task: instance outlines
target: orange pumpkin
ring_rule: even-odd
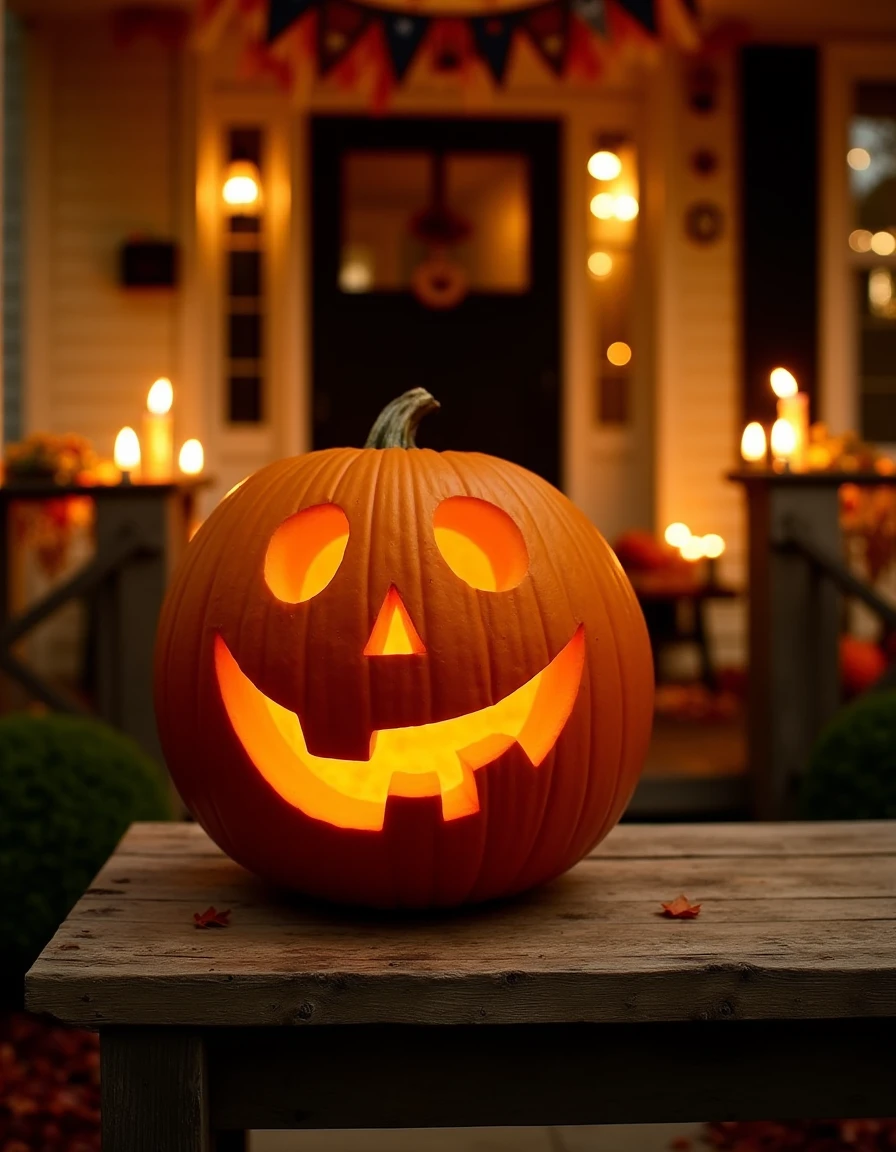
[[[226,853],[268,880],[328,899],[383,907],[452,905],[515,893],[557,875],[581,858],[617,822],[634,789],[650,735],[653,687],[651,656],[644,622],[628,581],[608,546],[586,517],[546,481],[513,464],[484,455],[415,449],[412,433],[422,414],[437,404],[418,388],[385,409],[364,449],[331,449],[277,462],[260,470],[225,498],[198,531],[170,588],[158,627],[156,703],[160,735],[171,773],[189,810]]]

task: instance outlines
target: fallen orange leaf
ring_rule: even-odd
[[[676,899],[667,903],[662,903],[663,915],[669,918],[690,919],[696,918],[699,914],[702,906],[699,904],[692,905],[684,895],[679,895]]]
[[[194,913],[194,923],[197,928],[213,928],[217,927],[224,928],[229,927],[230,910],[222,911],[218,911],[211,905],[204,913]]]

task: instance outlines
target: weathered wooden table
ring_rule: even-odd
[[[388,917],[340,912],[275,895],[221,855],[196,825],[135,825],[26,978],[28,1006],[101,1032],[104,1152],[195,1152],[209,1148],[211,1134],[257,1127],[320,1128],[573,1124],[745,1118],[896,1115],[896,828],[893,824],[621,826],[590,858],[552,885],[506,904],[445,916]],[[683,892],[704,906],[697,920],[673,921],[657,915],[659,904]],[[192,915],[210,905],[233,911],[229,929],[196,930]]]

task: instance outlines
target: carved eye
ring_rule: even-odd
[[[474,497],[458,496],[445,499],[436,509],[433,522],[436,543],[442,556],[455,575],[477,590],[499,592],[514,588],[522,581],[528,569],[529,559],[522,533],[508,514],[493,504]]]
[[[270,591],[282,602],[295,604],[307,601],[322,591],[334,577],[342,561],[349,538],[349,522],[343,510],[335,504],[322,504],[301,511],[289,517],[277,528],[268,545],[264,567],[264,577]]]

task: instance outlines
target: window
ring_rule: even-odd
[[[850,264],[854,283],[853,306],[856,319],[856,347],[860,432],[865,439],[881,442],[896,442],[896,82],[860,82],[854,86],[854,100],[848,128],[847,165],[852,216],[848,238]]]
[[[635,355],[631,329],[634,280],[634,255],[639,209],[639,194],[636,150],[631,141],[621,137],[603,136],[595,141],[595,148],[588,160],[589,184],[589,214],[587,266],[591,285],[589,304],[593,331],[597,337],[596,361],[595,418],[602,425],[626,425],[630,422],[632,361]]]
[[[263,199],[253,204],[228,206],[225,227],[225,322],[224,326],[225,400],[225,417],[230,424],[259,424],[266,418],[266,355],[265,240]],[[259,128],[230,128],[226,140],[226,154],[229,163],[249,162],[263,178],[263,133]]]

